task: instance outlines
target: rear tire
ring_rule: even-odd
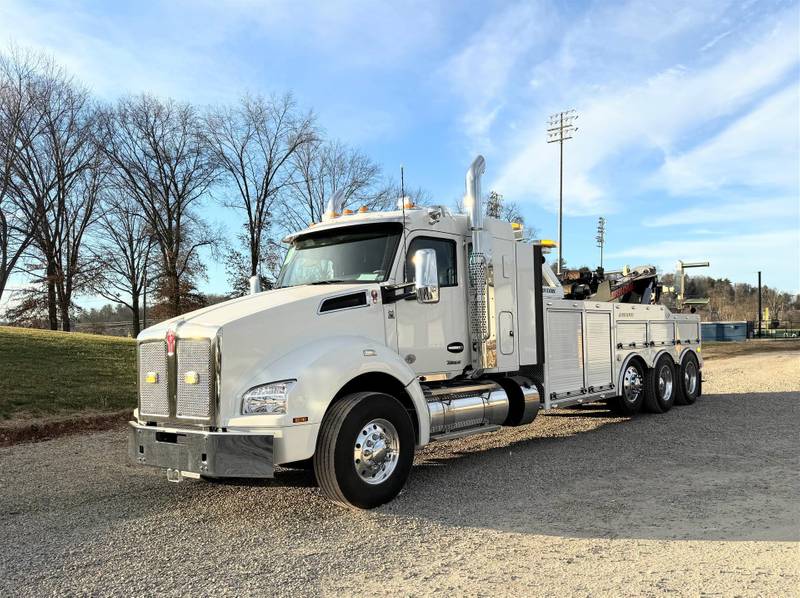
[[[390,501],[400,493],[411,471],[415,445],[415,435],[411,418],[401,403],[390,395],[372,392],[360,392],[348,395],[334,404],[324,418],[321,426],[313,459],[314,471],[321,490],[332,501],[351,508],[370,509]]]
[[[620,395],[609,400],[608,404],[612,411],[620,415],[632,416],[640,411],[644,398],[644,381],[645,377],[642,366],[639,361],[633,360],[627,364],[622,377],[622,388],[620,388]]]
[[[678,376],[678,392],[676,398],[676,403],[680,405],[690,405],[696,402],[702,391],[702,383],[698,360],[693,353],[688,353],[677,370]]]
[[[647,370],[645,381],[645,391],[644,406],[650,413],[664,413],[670,410],[675,403],[677,386],[675,378],[676,369],[672,360],[668,355],[662,355],[657,361],[653,368]]]

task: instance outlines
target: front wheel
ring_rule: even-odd
[[[415,442],[414,428],[408,413],[398,400],[386,393],[360,392],[346,396],[331,407],[322,422],[313,459],[314,470],[322,492],[330,499],[345,506],[363,509],[370,509],[390,501],[401,491],[411,471]]]

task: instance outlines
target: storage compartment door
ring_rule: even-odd
[[[597,391],[610,386],[612,382],[611,319],[611,312],[586,312],[586,385],[590,392]]]
[[[584,388],[583,324],[582,317],[582,312],[566,311],[547,311],[547,349],[548,353],[546,361],[548,372],[549,391],[550,395],[555,394],[557,399],[560,395],[574,394],[581,394]]]

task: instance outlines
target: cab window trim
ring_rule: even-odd
[[[400,268],[407,267],[411,255],[414,250],[413,246],[415,242],[419,241],[428,240],[446,243],[451,247],[451,254],[453,262],[454,280],[453,284],[440,284],[440,288],[453,288],[459,286],[459,277],[458,266],[459,262],[458,255],[458,245],[457,240],[442,236],[434,236],[422,234],[415,236],[408,240],[408,248],[402,264]],[[408,268],[406,275],[407,279],[405,282],[413,282],[414,278],[413,269]]]

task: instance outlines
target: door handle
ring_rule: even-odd
[[[464,349],[464,344],[460,342],[454,342],[447,345],[447,351],[453,353],[461,353]]]

